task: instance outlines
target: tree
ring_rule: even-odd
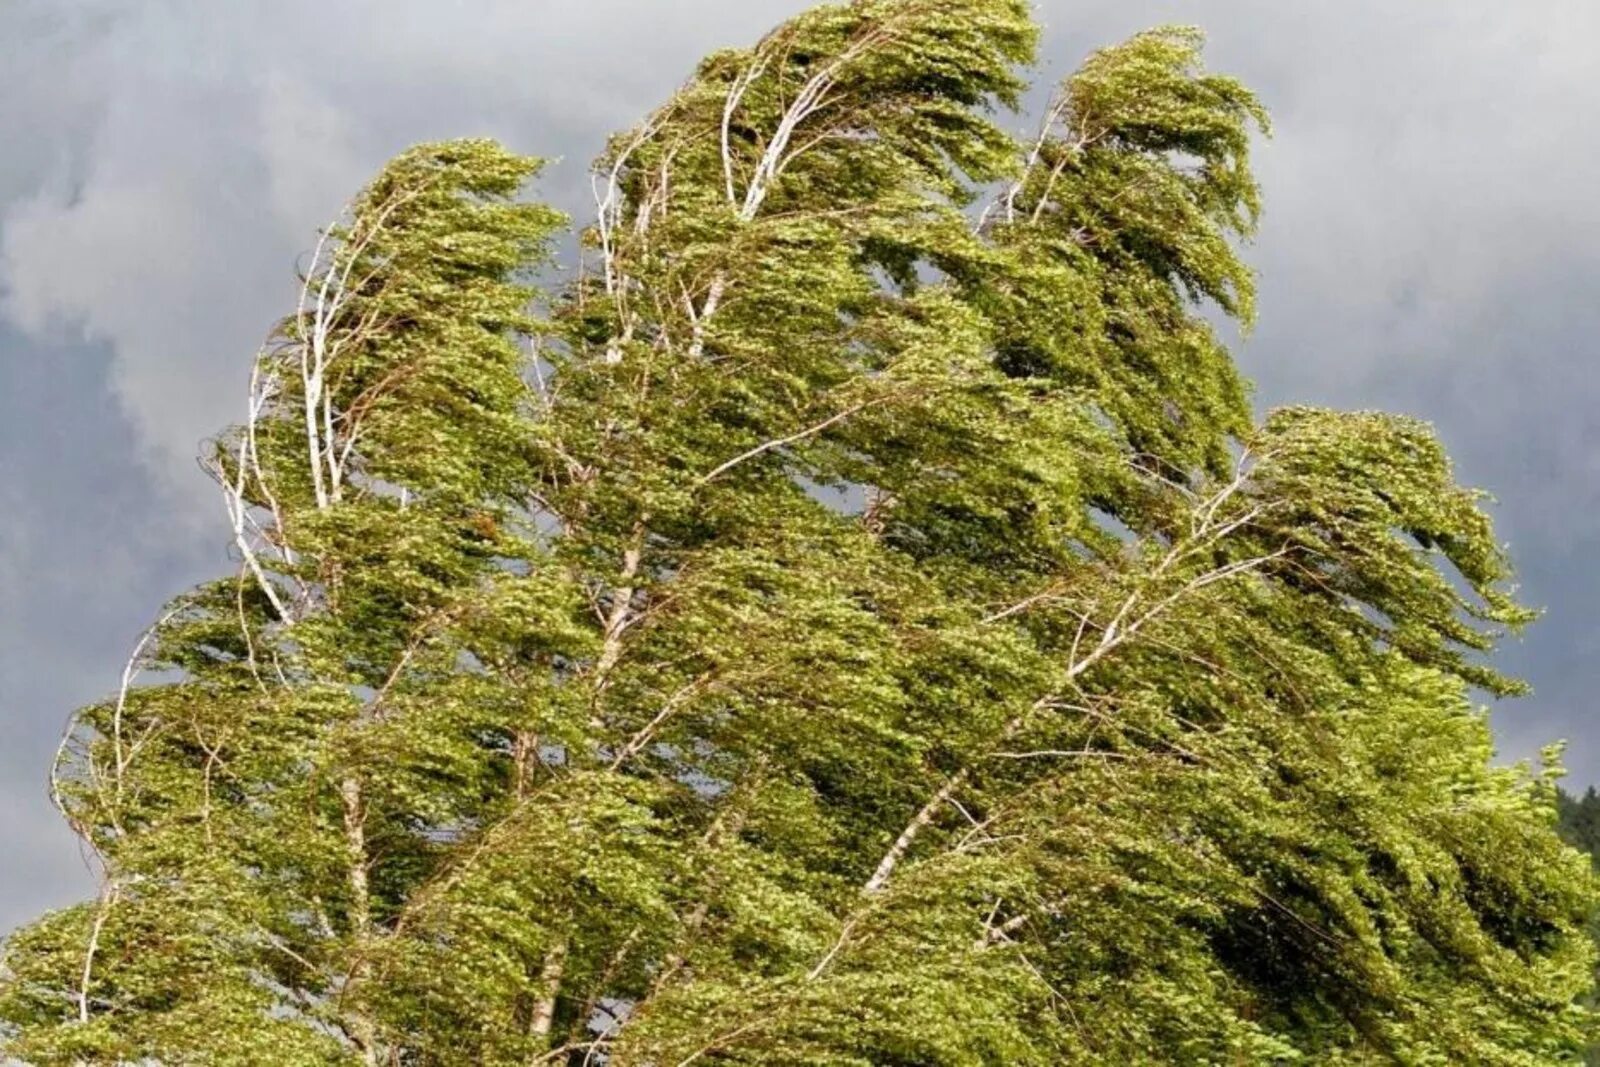
[[[1575,797],[1564,790],[1558,790],[1557,796],[1558,824],[1563,839],[1595,860],[1600,861],[1600,791],[1591,785],[1581,796]]]
[[[1575,797],[1559,787],[1557,793],[1558,828],[1563,840],[1589,857],[1591,864],[1600,867],[1600,791],[1591,785],[1580,797]],[[1589,1047],[1583,1060],[1584,1064],[1600,1064],[1600,1042]],[[1600,944],[1600,912],[1590,918],[1590,935]],[[1584,1000],[1591,1007],[1595,1006],[1595,995],[1592,991]]]
[[[1555,770],[1498,769],[1474,691],[1519,692],[1484,660],[1500,634],[1530,620],[1504,589],[1510,570],[1474,492],[1459,487],[1427,426],[1403,418],[1291,408],[1254,422],[1245,385],[1204,312],[1250,320],[1253,278],[1234,251],[1259,211],[1248,149],[1266,116],[1243,85],[1202,69],[1196,32],[1158,29],[1096,54],[1060,87],[1036,139],[1017,144],[992,114],[1017,103],[1037,35],[1021,0],[860,0],[804,13],[747,50],[721,52],[596,164],[597,214],[576,280],[548,297],[532,286],[558,219],[514,194],[539,166],[482,141],[419,146],[388,165],[317,246],[297,307],[256,361],[247,422],[219,440],[210,461],[227,501],[240,572],[181,597],[138,648],[120,694],[79,714],[55,775],[58,803],[106,868],[98,900],[42,919],[9,939],[0,1003],[7,1053],[35,1063],[994,1064],[1268,1062],[1547,1064],[1574,1057],[1587,1034],[1594,876],[1555,833]]]

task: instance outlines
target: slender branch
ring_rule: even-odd
[[[236,475],[232,486],[228,484],[225,471],[220,462],[213,462],[211,469],[224,489],[224,501],[229,516],[234,542],[257,585],[267,598],[278,618],[287,624],[292,621],[291,613],[285,605],[276,588],[267,576],[246,532],[248,517],[248,505],[244,496],[250,438],[248,434],[240,440]]]
[[[1130,754],[1101,750],[1042,750],[1021,752],[999,751],[992,753],[990,758],[998,759],[1021,760],[1044,758],[1086,758],[1129,761],[1139,758]]]
[[[275,373],[264,375],[263,371],[273,371],[272,365],[262,353],[252,364],[250,390],[245,429],[245,442],[254,483],[261,493],[273,518],[274,528],[277,538],[275,544],[284,563],[293,564],[295,555],[289,544],[281,507],[261,467],[258,434],[258,424],[269,403],[276,398],[279,384]],[[242,502],[242,491],[238,495]]]
[[[1256,507],[1224,523],[1216,523],[1220,507],[1240,490],[1248,476],[1242,457],[1235,478],[1220,490],[1201,509],[1190,540],[1175,543],[1140,586],[1131,591],[1102,630],[1100,639],[1088,653],[1079,657],[1078,650],[1091,618],[1084,612],[1069,655],[1065,681],[1074,681],[1181,601],[1214,584],[1254,570],[1289,553],[1289,548],[1234,562],[1205,572],[1187,581],[1176,590],[1136,615],[1147,581],[1160,579],[1180,562],[1209,547],[1254,521],[1264,509]],[[939,809],[969,777],[969,770],[964,768],[947,780],[945,784],[912,818],[883,857],[862,891],[869,896],[880,892],[919,835],[931,824]],[[1002,734],[1002,741],[1020,728],[1026,716],[1013,720]],[[1051,696],[1036,702],[1032,711],[1051,705]],[[989,617],[1001,619],[1015,613],[1013,608]],[[1022,604],[1037,603],[1046,593],[1025,600]]]
[[[1052,582],[1045,590],[1027,597],[1006,608],[986,616],[980,620],[980,624],[989,625],[1022,613],[1040,603],[1056,598],[1065,586],[1063,581]]]
[[[1070,104],[1070,94],[1059,91],[1052,101],[1042,122],[1039,134],[1018,178],[1009,188],[1003,201],[1007,222],[1015,222],[1015,205],[1030,173],[1038,162],[1051,132]],[[980,219],[979,226],[980,230],[984,220]]]
[[[651,721],[634,734],[613,759],[609,769],[615,771],[619,769],[648,745],[658,729],[688,700],[707,686],[714,676],[715,671],[707,671],[672,694]]]
[[[711,1041],[678,1062],[674,1067],[688,1067],[725,1044],[756,1030],[767,1023],[768,1019],[763,1016],[719,1035]]]
[[[884,888],[900,861],[921,833],[933,820],[939,810],[967,780],[969,772],[964,769],[952,776],[914,816],[881,859],[872,875],[864,885],[861,891],[867,895],[877,894]]]
[[[814,981],[822,975],[845,946],[859,921],[859,913],[846,922],[832,947],[819,961],[806,976],[806,981]]]
[[[108,880],[99,894],[96,913],[91,929],[80,977],[79,993],[77,998],[79,1023],[86,1025],[89,1021],[89,993],[91,985],[93,967],[105,923],[120,891],[120,884],[114,880]]]
[[[734,184],[733,162],[730,133],[733,116],[745,94],[757,78],[763,73],[770,62],[770,57],[761,57],[741,74],[730,89],[723,110],[720,131],[720,139],[726,194],[730,204],[737,207],[739,203]]]
[[[331,266],[322,266],[324,251],[335,229],[332,224],[320,233],[304,280],[297,315],[298,350],[302,390],[303,417],[310,471],[312,475],[314,496],[319,508],[327,507],[327,496],[322,477],[321,445],[316,413],[320,389],[320,374],[314,371],[312,363],[313,348],[320,354],[323,326],[320,315],[308,326],[306,319],[310,306],[321,309],[333,272]],[[313,282],[320,278],[316,300],[312,301],[311,293]]]
[[[660,129],[671,113],[670,105],[650,118],[617,155],[605,177],[605,192],[601,195],[598,174],[590,176],[596,202],[596,229],[600,240],[603,275],[606,293],[613,300],[621,328],[620,333],[608,340],[604,361],[609,364],[619,363],[622,358],[622,348],[632,337],[634,330],[633,316],[628,307],[626,279],[620,265],[617,230],[622,218],[623,207],[620,192],[621,175],[631,157]],[[665,161],[663,167],[663,184],[665,180]]]
[[[871,47],[888,38],[887,32],[876,30],[863,35],[810,78],[781,116],[751,175],[741,204],[734,188],[730,127],[734,111],[754,81],[765,69],[770,60],[762,57],[736,81],[725,103],[720,131],[726,194],[737,208],[736,218],[743,224],[754,220],[770,191],[771,184],[803,149],[811,147],[815,140],[791,153],[790,144],[800,125],[823,108],[841,70]],[[727,286],[726,273],[719,272],[712,281],[700,311],[690,314],[692,329],[690,356],[697,358],[703,355],[707,328],[722,302]]]
[[[994,944],[1008,939],[1008,935],[1025,925],[1034,917],[1031,912],[1023,912],[997,925],[993,925],[993,918],[998,912],[999,902],[996,903],[996,911],[986,920],[984,933],[975,946],[980,949],[986,948]]]
[[[754,170],[739,215],[740,219],[747,222],[754,218],[770,190],[770,183],[793,159],[788,153],[790,141],[801,123],[824,107],[842,69],[871,47],[887,39],[888,34],[880,30],[875,30],[862,36],[811,77],[805,84],[782,116]]]
[[[141,659],[146,649],[158,631],[183,609],[183,604],[169,610],[154,624],[144,631],[124,666],[113,711],[113,728],[112,735],[116,777],[114,785],[114,794],[119,804],[123,794],[123,778],[133,755],[124,748],[123,726],[128,695],[141,669]]]
[[[780,438],[770,440],[726,461],[698,479],[696,488],[708,484],[738,465],[771,451],[815,435],[867,408],[888,401],[891,397],[881,396],[852,405],[820,422]]]

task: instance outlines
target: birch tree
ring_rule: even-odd
[[[1018,0],[863,0],[809,10],[747,49],[721,51],[597,161],[578,268],[550,292],[533,286],[560,220],[519,193],[539,164],[482,141],[419,146],[394,160],[323,234],[301,275],[298,300],[255,361],[245,419],[210,451],[239,571],[179,598],[134,654],[121,692],[76,716],[53,777],[58,803],[104,871],[96,900],[46,917],[8,939],[0,996],[4,1051],[30,1063],[802,1065],[1386,1062],[1540,1064],[1570,1060],[1587,1040],[1594,875],[1554,834],[1554,764],[1497,769],[1482,699],[1521,692],[1492,662],[1497,640],[1528,622],[1478,494],[1460,486],[1428,426],[1402,417],[1294,407],[1259,419],[1214,321],[1253,315],[1253,276],[1238,254],[1261,208],[1248,156],[1267,119],[1247,87],[1204,69],[1195,30],[1160,28],[1095,54],[1057,88],[1032,134],[1011,134],[1038,33]]]

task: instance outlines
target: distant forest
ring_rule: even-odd
[[[1600,871],[1600,792],[1592,784],[1579,797],[1558,789],[1558,832],[1566,842],[1589,855],[1597,870]],[[1600,1046],[1591,1048],[1585,1057],[1585,1064],[1600,1065]],[[1600,915],[1591,920],[1591,933],[1600,943]]]

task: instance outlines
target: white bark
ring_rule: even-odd
[[[735,187],[734,165],[730,132],[733,117],[745,94],[753,83],[764,72],[770,61],[769,57],[762,56],[736,79],[728,94],[723,111],[720,129],[720,140],[726,192],[730,205],[738,208],[739,202]]]
[[[1289,553],[1287,548],[1227,564],[1196,575],[1156,602],[1144,607],[1145,586],[1158,581],[1187,559],[1216,545],[1220,541],[1259,518],[1264,508],[1253,508],[1227,521],[1217,520],[1222,506],[1242,489],[1248,479],[1247,456],[1242,457],[1234,479],[1198,507],[1189,538],[1175,543],[1141,584],[1126,596],[1109,622],[1100,628],[1100,638],[1088,652],[1079,656],[1080,642],[1090,624],[1089,613],[1084,613],[1069,655],[1065,679],[1071,683],[1140,633],[1143,629],[1185,599],[1214,584],[1257,569]],[[931,824],[939,809],[969,777],[969,770],[963,769],[952,776],[903,829],[862,889],[867,896],[881,892],[898,866],[921,833]],[[986,621],[1000,621],[1052,594],[1036,594],[1010,609],[991,615]],[[1026,715],[1010,722],[1000,737],[1005,741],[1026,723]],[[1046,697],[1035,703],[1029,714],[1051,705],[1052,698]]]
[[[566,966],[569,947],[565,940],[557,942],[546,954],[539,979],[540,999],[535,1005],[529,1028],[530,1034],[537,1038],[547,1039],[550,1035]]]
[[[691,698],[709,685],[714,673],[709,671],[683,686],[668,698],[651,721],[634,734],[618,753],[610,765],[610,770],[615,771],[619,769],[649,744],[661,726]]]
[[[734,81],[724,105],[720,127],[720,139],[726,194],[740,223],[753,221],[768,195],[773,181],[815,140],[791,152],[791,142],[802,123],[823,109],[842,69],[886,36],[880,31],[865,34],[809,78],[782,114],[747,183],[741,199],[736,189],[730,130],[733,118],[745,94],[771,63],[771,55],[761,55]],[[698,314],[691,309],[692,333],[690,356],[698,358],[704,353],[705,332],[723,300],[728,283],[726,274],[720,271],[714,276]]]
[[[633,600],[637,590],[635,584],[639,571],[645,537],[644,518],[636,526],[630,543],[624,551],[623,565],[602,632],[602,648],[593,670],[594,685],[597,691],[604,689],[609,674],[621,656],[623,635],[633,619]]]
[[[350,894],[349,918],[355,956],[344,991],[356,990],[359,996],[364,992],[361,988],[370,977],[371,969],[367,957],[369,940],[372,935],[368,867],[369,860],[365,834],[365,808],[362,785],[354,776],[346,775],[340,783],[340,792],[345,840],[348,887]],[[365,1010],[357,1008],[347,1013],[349,1032],[368,1067],[375,1067],[378,1062],[377,1031],[375,1023]]]
[[[873,874],[861,889],[864,894],[871,895],[878,893],[884,888],[901,860],[920,834],[935,818],[939,809],[966,781],[969,772],[963,770],[952,776],[917,813],[905,827],[878,864]]]
[[[107,880],[103,886],[98,898],[96,911],[85,953],[77,999],[79,1024],[88,1024],[90,1017],[90,1000],[89,993],[92,982],[93,967],[104,926],[115,903],[120,890],[120,884],[114,880]]]
[[[821,432],[867,408],[887,401],[891,397],[876,397],[850,406],[822,421],[786,436],[765,442],[724,462],[697,480],[696,486],[703,486],[715,480],[736,466],[770,451],[794,443]]]

